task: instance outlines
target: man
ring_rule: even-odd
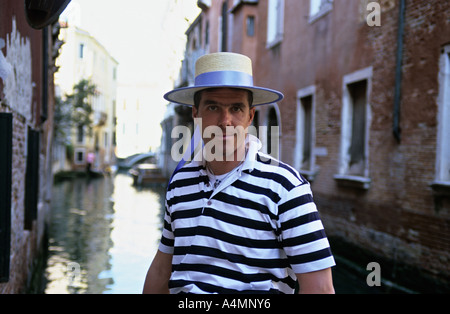
[[[90,151],[87,155],[86,160],[86,172],[88,176],[91,176],[92,174],[92,169],[95,159],[95,155],[94,153]]]
[[[144,293],[293,293],[298,280],[300,293],[334,293],[331,272],[331,267],[335,265],[324,230],[313,201],[309,183],[293,168],[259,152],[261,141],[246,132],[255,115],[255,106],[276,102],[282,99],[282,94],[276,91],[253,86],[251,60],[243,55],[228,53],[218,53],[204,56],[197,61],[195,86],[172,91],[164,96],[167,100],[193,106],[192,111],[193,118],[201,119],[204,148],[194,160],[177,171],[169,184],[166,197],[166,211],[160,247],[149,269],[144,286]]]

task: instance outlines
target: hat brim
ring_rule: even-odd
[[[196,92],[203,90],[214,88],[231,88],[242,89],[247,90],[253,93],[253,106],[265,105],[275,103],[282,100],[285,96],[280,92],[266,88],[250,86],[250,87],[237,85],[215,86],[210,85],[204,86],[198,86],[186,87],[173,90],[165,94],[164,97],[167,101],[189,106],[194,106],[194,96]]]

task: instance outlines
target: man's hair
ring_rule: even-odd
[[[198,110],[200,103],[202,94],[205,90],[212,91],[219,89],[220,88],[208,88],[210,89],[205,89],[198,91],[194,94],[194,107]],[[238,90],[243,90],[248,92],[248,99],[249,107],[252,108],[253,100],[253,92],[249,91],[251,90],[235,88],[231,88],[229,89]]]

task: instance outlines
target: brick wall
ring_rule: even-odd
[[[300,89],[313,84],[316,88],[316,147],[326,148],[327,155],[316,157],[316,164],[321,168],[314,180],[312,188],[329,234],[366,248],[379,255],[409,264],[424,270],[429,275],[438,275],[448,279],[450,275],[450,229],[448,201],[443,201],[439,213],[435,209],[435,200],[430,184],[434,180],[436,153],[438,77],[440,52],[443,45],[450,43],[450,1],[407,1],[405,21],[402,92],[400,117],[401,143],[397,142],[392,134],[398,19],[398,1],[381,1],[381,27],[369,27],[364,17],[366,1],[342,0],[335,2],[332,11],[312,23],[308,21],[309,1],[285,0],[284,38],[281,44],[270,49],[266,48],[266,25],[260,25],[258,43],[258,58],[255,63],[256,84],[281,90],[285,95],[285,100],[279,104],[282,124],[282,159],[290,164],[294,164],[296,137],[296,93]],[[345,75],[370,66],[373,70],[370,104],[371,116],[369,131],[369,176],[372,181],[368,191],[339,186],[333,176],[338,173],[341,135],[342,80]],[[258,7],[259,21],[266,21],[267,1],[260,1]]]
[[[268,1],[258,1],[256,5],[245,5],[228,14],[233,14],[232,51],[250,54],[253,58],[254,84],[282,91],[286,98],[278,104],[281,132],[281,159],[292,165],[296,165],[297,119],[297,92],[313,85],[315,89],[315,145],[321,152],[315,159],[318,170],[312,183],[312,189],[329,236],[344,241],[350,248],[358,247],[367,250],[370,256],[386,261],[382,268],[398,269],[400,264],[415,270],[411,273],[434,278],[431,283],[441,280],[444,286],[450,286],[450,196],[437,196],[430,185],[435,179],[438,109],[437,100],[439,89],[438,78],[440,54],[443,46],[450,43],[450,2],[443,0],[406,0],[404,31],[400,113],[401,141],[397,141],[393,135],[397,50],[400,0],[344,0],[334,1],[332,9],[316,19],[309,18],[310,1],[284,0],[284,30],[282,42],[267,48]],[[344,77],[366,68],[371,69],[369,102],[367,174],[371,181],[368,189],[342,186],[334,177],[340,171],[341,137],[344,97]],[[218,22],[223,2],[217,1],[203,11],[203,23],[209,22],[210,53],[218,50]],[[243,38],[242,25],[247,14],[256,14],[256,44]],[[380,26],[369,27],[366,18],[370,12],[367,6],[371,1],[380,4]],[[259,125],[265,125],[269,111],[269,105],[259,109]]]
[[[52,48],[49,49],[49,68],[44,69],[43,40],[43,30],[33,30],[28,24],[26,19],[23,1],[14,1],[0,0],[0,37],[6,43],[0,55],[14,70],[6,77],[0,77],[0,112],[12,113],[12,157],[11,208],[2,208],[2,210],[10,210],[11,216],[11,221],[9,269],[9,276],[0,283],[0,293],[20,293],[25,291],[38,257],[43,247],[46,223],[50,204],[50,194],[52,182],[51,167],[51,149],[53,122],[53,89]],[[29,129],[37,131],[40,145],[37,154],[38,173],[39,181],[32,187],[37,189],[37,218],[33,219],[30,227],[26,229],[25,222],[26,210],[25,199],[28,188],[26,184]],[[42,119],[43,105],[43,92],[46,88],[49,96],[47,104],[49,109],[46,113],[46,120]],[[43,82],[43,71],[49,71],[49,82]],[[7,81],[13,77],[18,84],[14,85]],[[3,61],[0,65],[3,69],[8,66]],[[50,35],[48,44],[51,48],[52,40]],[[31,61],[31,65],[27,63],[21,57]]]

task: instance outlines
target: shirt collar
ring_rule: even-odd
[[[251,134],[248,134],[246,138],[246,144],[247,154],[241,171],[246,170],[252,171],[254,169],[256,160],[256,156],[259,151],[262,147],[262,144],[260,140],[255,136]]]

